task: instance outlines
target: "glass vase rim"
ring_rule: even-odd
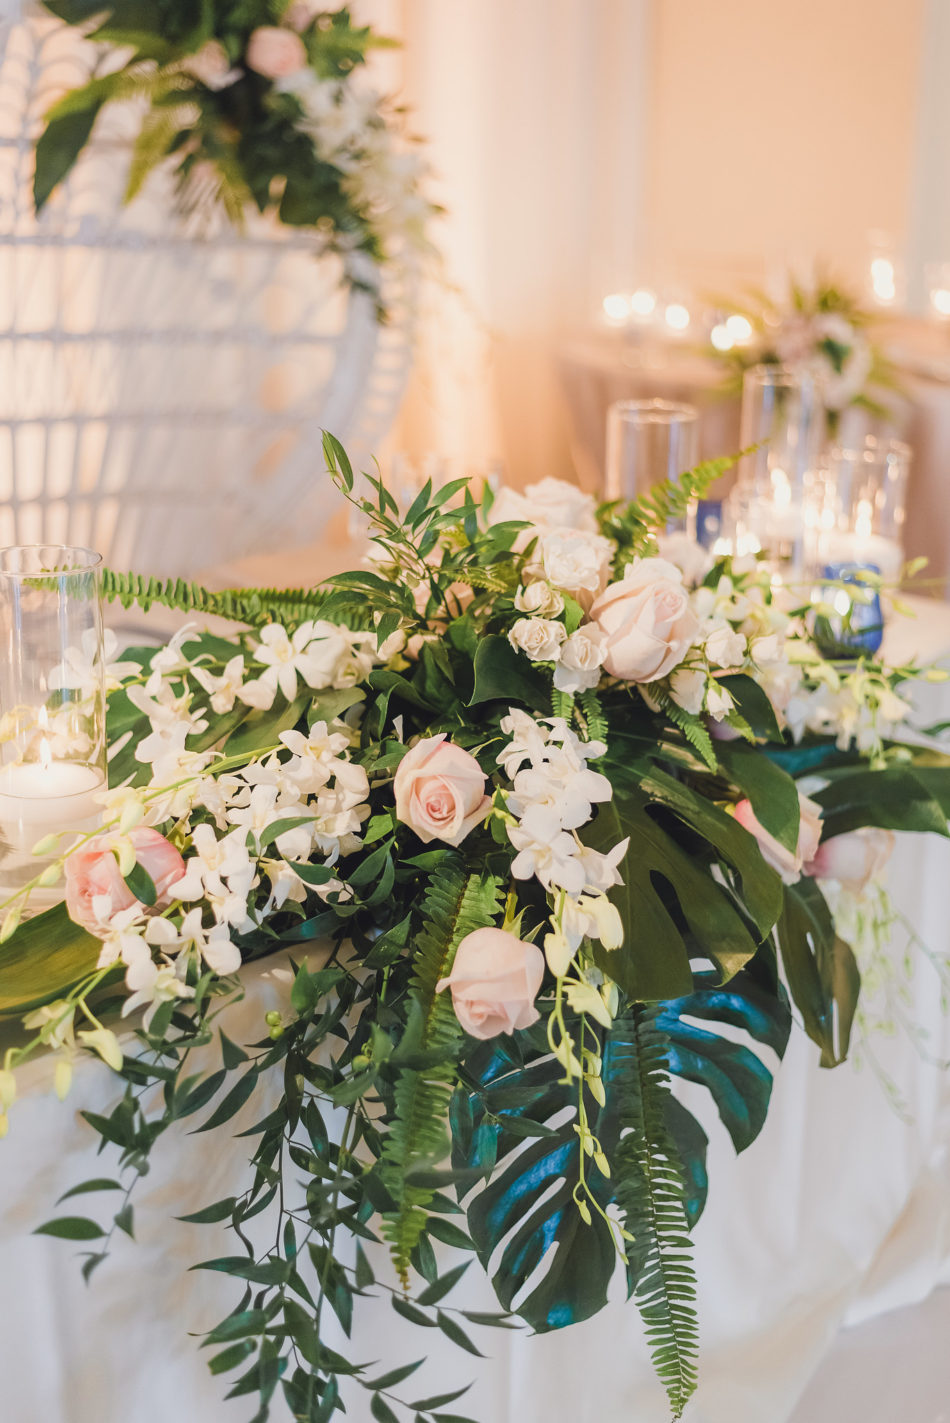
[[[783,381],[791,385],[817,385],[819,380],[817,372],[807,365],[796,366],[783,362],[761,362],[747,368],[742,379],[746,381],[753,380],[761,385],[767,378],[776,383]]]
[[[699,410],[697,406],[683,401],[674,401],[659,397],[645,397],[622,399],[611,403],[610,412],[624,419],[627,415],[635,414],[643,418],[643,423],[672,424],[675,420],[688,421],[699,420]]]
[[[857,461],[875,462],[890,455],[909,460],[913,458],[913,449],[909,443],[897,438],[874,436],[867,437],[862,445],[836,443],[830,446],[827,453],[829,459],[838,460],[853,459]]]
[[[0,548],[0,578],[15,580],[35,579],[41,577],[62,579],[86,577],[99,571],[103,564],[103,556],[96,551],[83,546],[49,542],[6,546]],[[10,567],[10,555],[22,555],[41,552],[45,555],[53,554],[70,555],[76,560],[73,566],[55,568],[42,566],[30,569]],[[52,561],[45,557],[37,561],[44,563]]]

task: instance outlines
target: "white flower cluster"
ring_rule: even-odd
[[[554,899],[553,932],[545,939],[545,950],[552,972],[562,977],[584,937],[598,939],[608,948],[617,947],[623,939],[619,917],[606,892],[623,882],[617,868],[627,850],[627,838],[605,854],[583,844],[576,832],[591,820],[595,804],[611,801],[613,789],[607,777],[589,768],[588,761],[604,754],[606,747],[600,742],[582,742],[562,718],[536,719],[512,707],[500,726],[510,740],[498,760],[513,784],[506,802],[509,838],[517,851],[511,870],[516,879],[536,878]]]
[[[357,206],[368,211],[376,228],[386,237],[405,240],[417,248],[424,244],[424,228],[432,209],[419,188],[427,167],[424,158],[401,141],[394,126],[384,119],[382,97],[375,91],[352,82],[321,78],[306,66],[278,80],[276,88],[295,97],[303,110],[299,127],[310,138],[319,157],[345,173],[344,186]]]
[[[359,847],[361,826],[369,814],[369,781],[363,768],[350,762],[350,734],[318,721],[308,734],[285,730],[279,738],[290,755],[275,752],[237,772],[216,777],[200,774],[212,755],[190,756],[198,771],[186,785],[117,788],[102,795],[108,814],[119,814],[127,826],[143,819],[153,825],[202,810],[213,818],[191,825],[187,818],[179,821],[179,834],[187,838],[184,876],[174,881],[169,894],[174,902],[189,906],[178,925],[168,917],[149,917],[139,905],[105,916],[101,966],[120,960],[127,966],[126,981],[131,994],[124,1013],[148,1003],[152,1013],[162,1000],[191,994],[184,982],[189,962],[196,958],[217,974],[233,973],[242,961],[233,936],[247,933],[289,901],[303,901],[309,887],[322,897],[346,894],[346,888],[334,874],[316,885],[305,883],[293,867],[319,854],[328,869]],[[280,834],[271,833],[278,822],[291,822]],[[266,895],[260,892],[266,877]]]

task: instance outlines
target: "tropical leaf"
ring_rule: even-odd
[[[455,1093],[451,1111],[454,1167],[492,1176],[488,1184],[470,1196],[467,1208],[470,1234],[485,1268],[494,1263],[493,1285],[504,1308],[513,1310],[539,1331],[552,1330],[594,1315],[603,1305],[619,1257],[608,1225],[596,1211],[585,1225],[572,1198],[579,1177],[581,1145],[576,1130],[579,1084],[566,1085],[558,1064],[545,1053],[545,1032],[537,1030],[481,1046],[464,1059],[463,1071],[479,1085],[470,1092]],[[750,1048],[735,1038],[735,1029],[782,1057],[789,1036],[790,1012],[766,953],[722,989],[711,974],[698,975],[695,991],[676,1001],[657,1005],[654,1030],[663,1041],[663,1070],[708,1088],[738,1151],[748,1145],[764,1124],[773,1074]],[[609,1032],[601,1033],[603,1105],[585,1089],[584,1104],[590,1125],[614,1171],[608,1180],[591,1160],[586,1165],[586,1183],[603,1210],[617,1197],[618,1156],[629,1107],[631,1057],[638,1053],[636,1037],[645,1014],[638,1008],[617,1019]],[[672,1142],[682,1179],[681,1204],[690,1226],[699,1218],[706,1200],[706,1134],[687,1106],[668,1092],[660,1094],[662,1129],[653,1146],[670,1154]],[[643,1261],[635,1245],[630,1274],[634,1284]]]
[[[796,883],[785,887],[785,904],[777,928],[777,936],[790,993],[801,1014],[806,1031],[821,1049],[821,1066],[830,1068],[838,1065],[847,1055],[853,1021],[860,989],[860,976],[851,947],[837,935],[830,910],[815,879],[804,877]]]
[[[69,919],[64,905],[60,904],[24,922],[6,943],[0,946],[0,1015],[20,1014],[60,997],[94,969],[102,944]]]
[[[633,1000],[646,1001],[680,997],[693,989],[690,957],[699,951],[717,965],[726,980],[753,957],[775,921],[781,906],[778,877],[764,862],[753,840],[729,817],[712,804],[656,768],[638,785],[616,786],[613,801],[601,807],[593,825],[584,831],[587,842],[603,852],[629,836],[629,846],[619,869],[624,884],[610,893],[621,915],[625,933],[623,945],[612,952],[595,945],[595,961]],[[723,863],[739,874],[745,902],[708,872],[713,861]],[[676,816],[661,824],[655,800],[664,798]],[[677,821],[685,822],[683,830],[676,832]],[[687,825],[699,834],[689,835]]]

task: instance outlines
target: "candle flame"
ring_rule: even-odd
[[[40,764],[44,770],[48,770],[52,761],[52,753],[47,739],[45,736],[40,739],[39,760]]]

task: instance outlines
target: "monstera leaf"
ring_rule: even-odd
[[[640,784],[625,786],[600,811],[585,836],[597,849],[607,850],[626,837],[630,844],[619,868],[624,884],[610,893],[620,912],[625,932],[622,948],[610,951],[595,946],[595,962],[635,1001],[653,1001],[682,996],[692,991],[691,956],[698,950],[717,966],[721,980],[728,980],[753,958],[777,919],[782,903],[780,879],[764,860],[753,837],[711,801],[653,764],[635,769]],[[709,872],[714,863],[724,870],[720,877]]]
[[[581,1171],[581,1147],[577,1131],[577,1085],[565,1086],[559,1064],[547,1055],[544,1034],[518,1034],[480,1047],[465,1063],[478,1088],[455,1097],[452,1114],[453,1166],[482,1171],[492,1179],[471,1196],[467,1207],[470,1232],[483,1265],[497,1258],[492,1280],[500,1301],[542,1332],[593,1316],[603,1305],[618,1256],[609,1225],[595,1212],[586,1226],[572,1198]],[[791,1025],[788,1003],[770,968],[757,963],[719,988],[715,972],[699,975],[694,992],[651,1010],[668,1072],[707,1086],[738,1151],[749,1145],[764,1123],[773,1076],[749,1046],[716,1033],[715,1024],[743,1029],[750,1039],[783,1054]],[[587,1094],[585,1104],[591,1129],[614,1169],[607,1179],[588,1158],[584,1175],[595,1199],[604,1210],[617,1196],[617,1166],[627,1091],[625,1074],[637,1043],[636,1009],[629,1011],[602,1035],[604,1106]],[[666,1091],[661,1100],[663,1127],[675,1143],[685,1174],[684,1206],[690,1225],[700,1216],[706,1197],[706,1135],[686,1106]]]

